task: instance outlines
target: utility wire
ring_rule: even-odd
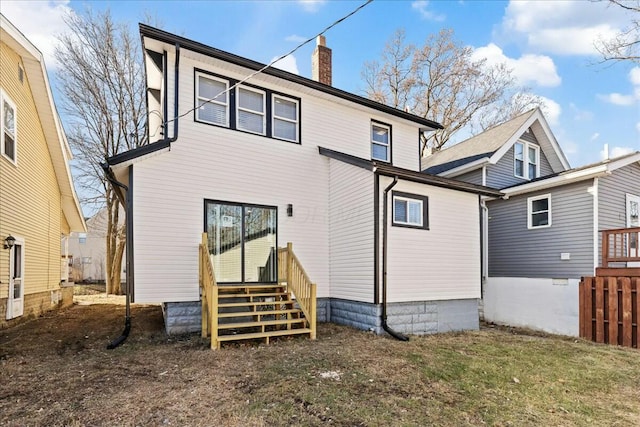
[[[200,104],[196,107],[194,107],[178,115],[159,126],[150,137],[153,137],[162,126],[166,125],[186,116],[204,105],[212,102],[221,95],[228,93],[233,90],[238,86],[271,67],[277,62],[294,53],[302,47],[314,40],[319,36],[322,35],[332,28],[344,21],[374,1],[372,0],[368,0],[343,17],[335,21],[320,32],[314,36],[302,42],[290,51],[280,56],[258,70],[248,75],[248,76],[232,85],[212,98],[200,102]]]

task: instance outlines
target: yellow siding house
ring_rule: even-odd
[[[43,312],[70,303],[72,298],[72,288],[66,286],[66,267],[60,261],[66,257],[61,244],[72,231],[84,232],[86,228],[81,209],[74,189],[68,164],[71,154],[53,99],[42,54],[0,13],[0,327],[8,326],[25,317],[38,315]]]

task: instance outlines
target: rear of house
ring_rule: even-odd
[[[4,17],[0,15],[0,170],[0,276],[0,327],[10,325],[25,317],[38,315],[44,311],[72,302],[72,288],[65,286],[68,281],[66,258],[63,250],[65,238],[72,231],[85,231],[85,225],[72,182],[68,164],[71,154],[55,109],[41,53]]]
[[[264,65],[143,25],[141,26],[146,62],[151,145],[108,159],[113,176],[127,186],[128,262],[127,276],[136,302],[163,303],[168,332],[196,331],[201,328],[198,257],[201,232],[206,232],[217,284],[244,286],[279,281],[277,249],[290,242],[310,279],[317,284],[317,315],[319,321],[332,321],[381,332],[386,315],[389,325],[401,332],[418,333],[478,328],[477,300],[480,296],[479,196],[501,194],[493,189],[419,173],[419,135],[439,128],[438,124],[331,87],[328,80],[318,82],[270,67],[244,82],[246,78]],[[330,63],[315,61],[324,72],[315,74],[330,77]],[[326,59],[326,48],[322,39],[317,48]]]

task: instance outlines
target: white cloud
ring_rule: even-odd
[[[552,126],[558,125],[560,116],[562,111],[561,107],[558,103],[551,99],[543,96],[540,97],[544,104],[541,108],[542,111],[549,124]]]
[[[592,120],[594,116],[593,112],[587,110],[583,110],[573,103],[570,103],[569,106],[574,115],[573,119],[576,121],[590,121]]]
[[[301,43],[307,40],[305,37],[294,34],[285,37],[285,41],[299,43]]]
[[[73,12],[68,5],[70,0],[32,1],[24,1],[2,0],[2,14],[27,37],[27,39],[37,47],[43,55],[47,67],[50,71],[58,67],[54,57],[54,53],[57,42],[57,36],[67,31],[67,27],[63,20],[64,15]]]
[[[633,105],[635,101],[635,97],[632,95],[625,95],[618,93],[609,93],[611,94],[604,95],[598,94],[598,98],[608,103],[620,106],[628,106]]]
[[[638,132],[639,134],[640,132],[640,122],[637,122],[636,125],[636,129]]]
[[[502,26],[503,33],[511,37],[518,36],[523,37],[529,47],[539,52],[543,52],[568,55],[575,54],[598,54],[594,44],[599,40],[611,38],[629,23],[629,19],[622,8],[613,6],[609,7],[608,2],[552,1],[511,1],[507,7]]]
[[[273,67],[296,74],[299,74],[296,57],[292,55],[288,55],[279,61],[274,64],[273,63]],[[278,58],[275,57],[270,60],[272,61]]]
[[[326,2],[326,0],[298,0],[298,3],[302,6],[304,10],[308,12],[313,13],[317,12]]]
[[[595,133],[591,136],[590,141],[593,142],[597,140],[600,136],[601,135],[597,132]]]
[[[423,0],[413,1],[411,5],[412,9],[417,10],[420,14],[423,19],[431,21],[444,21],[446,17],[444,14],[439,14],[429,10],[428,11],[429,1]]]
[[[503,63],[508,67],[513,70],[513,75],[517,79],[519,84],[523,85],[534,84],[545,87],[554,87],[560,85],[561,79],[557,72],[553,59],[547,56],[528,54],[524,55],[517,59],[507,57],[499,46],[491,42],[489,45],[475,49],[473,55],[474,60],[486,59],[488,65]]]

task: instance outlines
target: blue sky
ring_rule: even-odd
[[[451,27],[459,40],[475,49],[475,54],[492,62],[507,62],[518,80],[547,101],[546,116],[557,139],[573,167],[601,160],[604,143],[608,145],[612,156],[640,150],[640,68],[631,63],[599,64],[599,57],[593,46],[598,37],[611,35],[629,25],[632,17],[618,8],[586,1],[375,1],[327,33],[327,44],[333,51],[333,85],[347,91],[363,94],[364,86],[360,75],[364,62],[377,59],[387,41],[398,28],[404,28],[409,42],[421,45],[428,35]],[[86,6],[96,10],[110,8],[117,20],[128,22],[135,32],[137,23],[149,14],[165,30],[242,56],[266,63],[295,47],[300,41],[313,36],[337,19],[348,13],[365,1],[182,1],[18,1],[2,0],[0,11],[20,29],[44,53],[49,72],[54,74],[58,68],[51,57],[56,35],[66,30],[61,18],[64,13],[82,11]],[[310,78],[311,58],[314,43],[310,43],[279,66]]]

